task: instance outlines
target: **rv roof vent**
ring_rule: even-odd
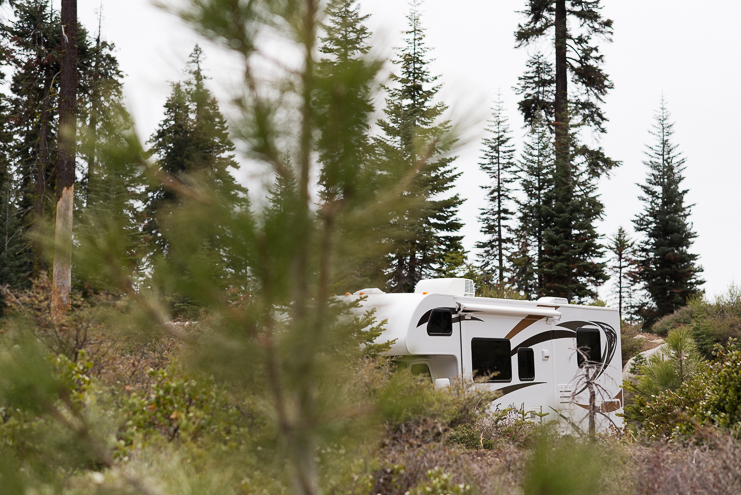
[[[569,304],[567,299],[566,298],[556,297],[542,297],[537,300],[538,304],[539,303],[555,305],[567,305]]]
[[[439,279],[429,279],[418,282],[415,288],[415,293],[443,294],[459,296],[472,297],[475,295],[473,280],[460,278],[441,278]]]
[[[379,294],[384,294],[384,292],[378,288],[366,288],[358,291],[353,294],[356,295],[360,295]]]

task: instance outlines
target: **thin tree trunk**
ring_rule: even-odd
[[[57,173],[56,196],[57,201],[56,216],[55,247],[53,272],[52,313],[56,320],[69,308],[69,295],[71,287],[71,260],[76,143],[76,102],[78,78],[77,71],[77,0],[62,0],[61,13],[63,53],[62,57],[60,87],[59,118]]]
[[[594,440],[596,428],[595,422],[597,409],[596,404],[596,395],[594,387],[594,378],[596,374],[596,368],[593,366],[585,366],[585,372],[587,379],[587,383],[589,394],[589,437]]]
[[[44,84],[42,107],[40,118],[39,137],[39,152],[36,167],[36,188],[34,214],[34,227],[37,232],[37,239],[33,243],[33,252],[34,256],[32,272],[33,278],[37,278],[41,273],[44,265],[43,244],[38,238],[42,228],[47,181],[47,177],[46,173],[49,160],[49,123],[51,79],[52,75],[47,73]]]
[[[566,0],[556,0],[555,25],[556,84],[555,101],[555,110],[556,160],[557,168],[560,161],[568,158],[568,147],[564,148],[562,145],[568,142],[564,139],[566,128],[564,120],[567,116],[568,107],[567,64],[567,19]]]
[[[555,15],[555,43],[556,65],[555,122],[554,127],[555,133],[556,201],[561,203],[563,208],[568,208],[571,201],[572,173],[570,165],[570,156],[568,101],[568,85],[567,42],[568,36],[566,0],[557,0]],[[568,267],[565,281],[550,281],[568,287],[563,295],[570,301],[573,295],[571,289],[573,277],[572,268]],[[571,238],[571,225],[561,225],[564,232],[564,244],[568,244]],[[567,221],[571,224],[571,219],[567,216]]]
[[[100,26],[96,44],[96,57],[93,72],[89,127],[88,131],[89,139],[86,159],[88,165],[86,191],[86,206],[90,204],[91,196],[95,180],[96,169],[96,148],[98,136],[97,135],[99,103],[99,80],[101,40],[100,35]]]
[[[501,162],[498,156],[497,159],[497,206],[498,210],[497,213],[498,257],[498,274],[499,290],[502,290],[504,286],[504,271],[503,252],[502,203],[502,177]]]

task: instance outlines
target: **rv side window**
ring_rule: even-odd
[[[452,314],[449,309],[441,308],[436,309],[432,309],[427,326],[427,333],[431,336],[452,336]]]
[[[430,370],[427,364],[413,364],[410,370],[412,375],[417,376],[425,376],[431,380],[432,378]]]
[[[471,343],[472,369],[473,367],[475,377],[487,377],[489,382],[507,382],[512,380],[512,372],[510,351],[511,349],[510,340],[506,339],[482,338],[472,338]]]
[[[600,363],[602,359],[601,352],[601,342],[599,330],[592,328],[578,328],[576,331],[576,340],[577,348],[582,352],[577,352],[577,361],[580,368],[584,366],[587,360],[593,364]]]
[[[530,381],[535,379],[534,352],[532,348],[520,348],[517,353],[518,357],[518,376],[521,381]]]

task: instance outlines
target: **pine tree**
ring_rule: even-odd
[[[612,20],[602,18],[600,0],[528,0],[528,8],[523,12],[527,21],[517,27],[516,38],[517,46],[522,47],[546,38],[553,40],[555,53],[555,71],[553,99],[555,165],[553,199],[553,224],[546,237],[548,265],[543,268],[543,288],[552,295],[578,299],[595,296],[594,286],[605,281],[604,264],[595,261],[601,250],[593,223],[601,217],[603,208],[595,191],[595,180],[619,164],[607,157],[602,149],[578,142],[578,132],[583,128],[589,128],[599,134],[605,132],[604,124],[607,120],[600,107],[606,94],[614,86],[602,68],[603,56],[593,38],[600,37],[609,41],[612,34]],[[527,75],[521,79],[521,93],[525,97],[520,106],[523,116],[529,118],[533,109],[527,98],[532,94],[550,95],[545,92],[538,93],[537,80]],[[547,67],[535,73],[543,74],[542,82],[548,80]],[[534,59],[528,71],[533,73],[536,64]],[[574,84],[569,92],[569,78]]]
[[[552,142],[547,124],[543,123],[540,119],[536,119],[531,127],[518,165],[517,174],[522,195],[517,198],[518,225],[514,233],[516,248],[510,259],[514,269],[515,287],[526,296],[533,298],[543,294],[544,281],[543,274],[545,263],[545,233],[552,227],[553,215],[554,162]]]
[[[19,214],[15,204],[16,189],[9,157],[13,140],[10,121],[10,108],[6,95],[0,94],[0,316],[2,318],[5,306],[3,288],[7,286],[20,287],[28,276],[28,267],[23,257],[17,255],[24,252],[24,242]],[[5,78],[0,71],[0,83]]]
[[[151,151],[157,158],[157,166],[162,172],[184,182],[202,181],[201,185],[214,187],[236,204],[245,192],[230,174],[228,170],[238,168],[233,156],[234,147],[229,138],[226,122],[219,110],[217,102],[205,86],[206,77],[201,66],[202,60],[202,50],[196,46],[189,59],[185,72],[189,76],[186,81],[173,83],[171,93],[165,104],[165,116],[149,142],[152,146]],[[149,237],[148,243],[155,254],[164,255],[168,252],[168,243],[163,235],[161,222],[179,205],[179,197],[177,193],[160,182],[147,189],[147,197],[144,211],[145,215],[144,231]]]
[[[541,93],[535,90],[534,94],[553,95],[554,128],[556,139],[556,163],[562,162],[566,173],[573,151],[573,140],[570,136],[571,130],[586,126],[599,133],[605,133],[604,125],[607,120],[600,106],[604,102],[604,98],[613,85],[603,68],[604,58],[593,38],[598,37],[610,43],[612,34],[612,20],[604,19],[601,12],[601,0],[527,0],[527,9],[521,12],[526,18],[525,23],[519,25],[515,35],[517,48],[527,46],[544,39],[552,40],[555,53],[555,79],[553,83],[553,92]],[[619,164],[605,156],[600,147],[594,149],[581,145],[579,153],[589,157],[588,163],[594,174],[603,174]],[[525,97],[520,105],[524,118],[532,118],[532,104],[527,103],[533,93],[527,90],[522,93]],[[521,88],[532,88],[527,75],[521,79]],[[531,73],[536,66],[533,58],[527,67]],[[543,80],[550,79],[544,66]],[[569,78],[574,85],[569,91]],[[549,103],[549,98],[543,97],[542,101]]]
[[[536,121],[547,124],[555,121],[554,101],[555,97],[555,79],[552,65],[540,52],[536,52],[528,61],[525,73],[518,78],[519,82],[515,90],[516,94],[523,96],[518,105],[526,125],[532,127]]]
[[[390,288],[398,292],[408,292],[413,290],[416,283],[424,277],[445,269],[443,261],[446,255],[463,252],[461,236],[454,235],[462,226],[456,215],[462,201],[458,195],[445,196],[460,175],[453,166],[454,157],[442,156],[454,143],[443,140],[450,127],[449,121],[437,122],[447,107],[442,103],[433,101],[441,86],[434,84],[438,76],[430,76],[427,55],[429,48],[425,45],[419,3],[414,0],[408,17],[408,30],[404,32],[406,45],[400,49],[393,63],[399,67],[399,73],[391,76],[394,86],[387,88],[385,119],[378,122],[385,136],[377,142],[386,163],[405,163],[407,172],[420,167],[405,195],[417,202],[417,207],[408,209],[397,216],[392,222],[402,235],[396,239],[390,256]],[[392,179],[403,179],[392,175]]]
[[[219,110],[217,101],[205,86],[206,77],[202,67],[202,50],[196,45],[185,69],[186,81],[172,84],[172,91],[165,105],[165,117],[149,141],[152,146],[150,152],[156,155],[159,174],[155,183],[147,188],[144,209],[143,232],[148,253],[143,257],[145,266],[151,267],[152,278],[147,283],[158,287],[174,270],[185,274],[187,282],[194,283],[197,279],[190,266],[177,264],[174,260],[183,258],[181,254],[174,255],[172,251],[190,250],[198,254],[200,264],[207,266],[211,282],[224,290],[244,286],[249,276],[245,271],[245,258],[249,253],[231,248],[240,244],[239,233],[226,228],[225,217],[238,211],[248,211],[250,207],[246,189],[237,183],[229,170],[238,168],[233,153],[235,148],[229,137],[226,121]],[[170,243],[169,239],[180,238],[189,229],[185,213],[194,207],[182,194],[163,181],[163,176],[182,184],[188,189],[219,198],[219,218],[215,218],[208,231],[193,233],[190,239],[177,245]],[[181,291],[174,291],[170,300],[175,311],[186,316],[198,307],[199,302]]]
[[[513,201],[514,163],[513,159],[515,152],[509,127],[504,111],[504,106],[500,95],[495,104],[488,129],[489,136],[483,140],[482,160],[479,165],[489,178],[491,183],[479,187],[487,191],[487,206],[480,209],[481,213],[479,220],[482,224],[481,231],[485,236],[485,240],[477,243],[476,247],[482,250],[480,257],[482,270],[486,273],[494,273],[496,286],[503,289],[511,271],[507,261],[512,254],[514,242],[512,235],[512,221],[514,214],[511,205]]]
[[[80,124],[78,133],[80,154],[86,167],[77,193],[75,235],[78,239],[84,237],[93,238],[101,231],[115,226],[123,236],[116,247],[116,257],[128,272],[136,273],[145,254],[140,228],[143,221],[141,207],[145,199],[145,177],[136,151],[128,148],[135,135],[132,119],[124,107],[123,98],[122,73],[113,52],[114,46],[102,40],[99,32],[92,55],[92,62],[81,74],[80,89],[81,95],[78,113]],[[101,284],[101,277],[93,271],[84,275],[86,290],[107,288]],[[90,261],[84,258],[85,252],[74,258],[73,273],[90,265]],[[82,278],[75,275],[73,280],[76,284]]]
[[[363,242],[366,247],[362,257],[352,261],[342,269],[343,278],[334,289],[339,293],[356,290],[363,287],[384,286],[386,277],[384,273],[389,221],[378,214],[373,218],[356,218],[354,205],[361,204],[384,188],[378,165],[379,160],[370,135],[370,130],[374,115],[375,80],[382,65],[368,56],[370,31],[365,25],[369,15],[361,15],[357,0],[334,0],[327,5],[324,32],[319,50],[323,57],[317,62],[317,81],[320,89],[314,99],[317,123],[320,132],[317,142],[321,167],[319,181],[319,193],[321,200],[318,212],[328,231],[336,227]],[[327,240],[329,249],[344,249],[334,243],[336,236],[329,236]],[[358,232],[357,226],[362,224],[366,228]],[[340,204],[346,205],[338,214]]]
[[[627,233],[623,227],[619,227],[615,235],[609,239],[608,249],[613,254],[608,268],[614,274],[613,294],[617,298],[620,317],[623,319],[624,309],[629,309],[632,305],[633,279],[632,275],[635,268],[635,261],[634,254],[635,242]]]
[[[703,269],[697,264],[698,256],[689,252],[696,235],[688,219],[692,205],[685,204],[685,196],[688,190],[681,188],[686,160],[672,141],[674,126],[663,97],[655,118],[655,123],[650,134],[656,139],[656,143],[647,147],[645,165],[649,168],[646,183],[640,185],[643,194],[640,198],[644,205],[644,210],[633,219],[636,231],[646,236],[638,243],[638,262],[640,279],[651,300],[651,304],[643,307],[639,312],[649,326],[659,318],[672,313],[686,304],[689,297],[697,293],[704,282],[699,276]]]
[[[57,159],[58,119],[61,48],[61,20],[58,12],[53,9],[48,2],[20,1],[11,3],[14,16],[1,27],[6,42],[7,63],[13,72],[9,86],[9,111],[12,116],[9,125],[13,140],[8,152],[14,187],[12,202],[19,220],[14,237],[22,239],[22,245],[15,251],[14,261],[22,272],[36,277],[48,270],[41,242],[32,242],[29,234],[44,232],[44,226],[52,223],[52,215],[55,209],[53,198],[57,183],[57,169],[54,165]],[[82,26],[78,26],[77,48],[78,54],[78,70],[81,81],[85,81],[91,66],[91,52],[89,36]],[[82,90],[78,100],[84,104],[87,95]]]
[[[50,213],[53,209],[53,196],[55,184],[54,163],[56,155],[57,131],[56,127],[58,80],[56,76],[60,70],[57,54],[60,48],[59,15],[45,3],[26,1],[16,3],[13,22],[3,26],[3,31],[9,40],[9,64],[13,72],[10,84],[9,110],[11,115],[11,131],[15,139],[8,153],[13,170],[15,189],[14,201],[20,221],[18,225],[26,242],[22,250],[16,253],[16,260],[22,263],[25,271],[36,277],[45,271],[46,265],[40,242],[31,242],[28,236],[32,231],[40,233],[44,223],[50,220]]]
[[[326,10],[328,21],[325,27],[326,36],[321,39],[320,51],[323,55],[316,68],[324,87],[316,99],[318,125],[321,130],[318,145],[322,152],[319,158],[322,165],[320,180],[322,195],[328,203],[339,200],[352,201],[354,196],[364,192],[354,190],[350,186],[356,183],[355,178],[365,176],[363,182],[372,190],[373,186],[372,149],[369,134],[371,118],[374,111],[371,83],[380,66],[366,62],[369,49],[368,40],[370,33],[364,23],[370,15],[361,15],[356,0],[332,0]],[[347,86],[347,76],[363,79],[365,83],[359,86]]]
[[[603,256],[603,247],[600,243],[600,237],[594,225],[603,215],[604,208],[597,193],[597,179],[588,160],[581,156],[579,160],[574,159],[566,164],[560,163],[556,156],[552,201],[552,224],[545,232],[544,241],[543,289],[546,294],[577,301],[597,297],[596,287],[603,283],[609,278],[605,272],[606,262],[599,261]],[[575,148],[575,135],[569,132],[570,146]]]

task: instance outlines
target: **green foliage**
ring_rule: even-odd
[[[568,134],[559,140],[568,141],[573,150],[567,161],[556,156],[550,215],[550,227],[544,231],[543,251],[545,255],[542,270],[542,289],[545,294],[566,298],[570,301],[582,301],[597,298],[596,288],[610,278],[605,273],[606,263],[602,261],[604,249],[600,242],[600,236],[595,227],[596,222],[603,217],[604,207],[597,193],[597,176],[591,169],[591,165],[585,151],[576,145],[576,136],[570,129]]]
[[[552,63],[541,52],[535,52],[528,60],[525,73],[518,78],[519,82],[515,90],[517,94],[523,97],[518,106],[526,125],[530,127],[537,126],[539,122],[553,122],[555,118],[555,80]]]
[[[462,225],[456,214],[463,201],[458,195],[446,196],[461,173],[455,170],[451,153],[455,140],[450,138],[451,123],[440,119],[448,106],[434,100],[441,86],[435,84],[438,76],[431,76],[429,71],[428,48],[424,41],[425,33],[421,23],[421,13],[418,2],[413,2],[408,17],[408,29],[404,32],[405,44],[392,62],[399,67],[398,74],[391,74],[391,84],[387,89],[385,119],[377,122],[385,137],[376,141],[381,155],[383,172],[388,175],[391,182],[410,181],[404,192],[411,205],[396,211],[390,222],[398,229],[389,257],[390,288],[396,292],[411,292],[418,281],[432,273],[439,267],[445,254],[463,251],[461,236],[455,235]],[[389,174],[389,165],[397,169]]]
[[[0,206],[2,218],[0,225],[0,257],[9,258],[0,263],[0,284],[5,283],[16,289],[28,288],[32,280],[42,275],[47,267],[46,253],[51,252],[40,239],[50,221],[54,218],[54,190],[56,186],[57,135],[61,49],[60,14],[50,3],[26,1],[11,2],[12,11],[0,23],[3,34],[2,60],[10,70],[9,93],[0,104],[0,114],[9,117],[0,134],[0,148],[8,163],[0,163]],[[99,40],[95,44],[83,26],[78,26],[78,108],[81,125],[93,124],[100,143],[117,138],[100,107],[120,106],[122,76],[113,52],[113,46]],[[88,200],[90,174],[105,173],[95,166],[95,146],[89,138],[90,132],[78,130],[80,149],[85,149],[85,166],[81,166],[82,187],[76,188],[75,208],[78,212]]]
[[[455,382],[452,386],[441,389],[435,389],[429,380],[411,375],[407,370],[393,374],[389,381],[378,392],[379,411],[382,419],[393,428],[403,424],[419,421],[429,421],[451,427],[473,422],[486,411],[487,406],[497,397],[497,393],[489,392],[475,388],[471,388],[469,383]]]
[[[169,370],[150,370],[149,374],[154,380],[152,387],[146,394],[133,393],[121,399],[121,414],[126,418],[119,430],[118,437],[122,443],[120,455],[124,455],[128,448],[136,444],[140,448],[143,442],[152,441],[154,436],[160,436],[168,441],[176,440],[186,443],[197,443],[214,442],[225,450],[234,449],[248,436],[243,427],[245,412],[230,401],[229,391],[210,378],[194,378],[176,369]]]
[[[608,491],[616,494],[615,486],[610,486],[609,490],[605,490],[606,482],[618,465],[619,453],[616,448],[601,448],[595,443],[585,443],[568,435],[559,439],[544,434],[535,448],[526,470],[522,489],[526,495],[539,495],[543,494],[558,495],[570,495],[602,493]]]
[[[651,355],[646,365],[640,366],[636,382],[625,384],[624,389],[632,395],[632,400],[625,405],[625,417],[628,422],[638,426],[644,423],[646,407],[655,400],[663,391],[676,391],[702,367],[702,361],[688,328],[673,330],[667,337],[665,346],[661,351]]]
[[[656,396],[654,400],[645,406],[643,412],[642,432],[650,438],[665,437],[674,437],[681,438],[702,433],[702,426],[737,429],[741,421],[741,350],[732,342],[728,348],[718,347],[715,361],[707,365],[685,382],[676,390],[667,390]]]
[[[690,298],[687,305],[657,321],[652,327],[652,331],[661,335],[665,335],[673,329],[686,327],[690,329],[701,353],[708,359],[712,359],[714,344],[726,345],[730,338],[741,339],[741,293],[737,287],[732,284],[726,293],[713,300],[706,299],[702,293]]]
[[[507,266],[513,250],[514,240],[512,236],[514,189],[512,185],[515,180],[514,146],[510,142],[512,138],[500,94],[493,109],[492,118],[487,129],[489,135],[484,140],[480,167],[489,177],[489,184],[479,186],[486,191],[487,206],[480,209],[481,232],[486,238],[475,245],[481,250],[479,257],[482,269],[493,274],[494,279],[488,282],[504,288],[506,282],[512,286],[511,269]]]
[[[558,105],[551,111],[550,94],[555,102],[558,97],[552,89],[552,93],[545,93],[532,81],[533,75],[538,75],[541,80],[548,81],[550,88],[556,87],[556,79],[563,72],[564,81],[569,81],[576,87],[567,93],[568,104],[560,108],[572,108],[577,118],[575,124],[579,126],[586,125],[601,133],[605,132],[604,124],[607,120],[600,106],[613,84],[603,69],[604,57],[596,43],[595,38],[611,41],[613,20],[603,18],[601,0],[559,0],[555,1],[527,0],[527,8],[521,12],[525,17],[525,22],[519,25],[515,35],[516,47],[531,46],[547,38],[555,49],[573,53],[575,58],[563,59],[564,67],[556,66],[556,77],[546,68],[542,68],[545,64],[541,57],[531,57],[526,75],[521,79],[521,93],[524,97],[520,104],[521,111],[528,122],[537,115],[538,111],[545,113],[545,117],[561,117],[556,114]],[[563,32],[559,32],[560,26],[556,26],[556,10],[559,6],[565,9],[563,22],[572,25]],[[609,159],[602,165],[609,170],[610,166]],[[568,90],[564,84],[563,91]]]
[[[518,178],[523,195],[517,199],[518,225],[514,233],[516,248],[512,254],[511,264],[513,265],[515,285],[518,291],[531,300],[543,294],[543,271],[546,263],[545,256],[545,233],[552,226],[553,196],[552,198],[554,166],[553,148],[546,124],[540,120],[535,120],[530,128],[519,163]]]
[[[674,124],[670,120],[670,115],[662,98],[659,110],[655,116],[655,122],[651,135],[656,138],[656,144],[648,146],[646,153],[648,160],[644,162],[648,169],[646,183],[640,186],[643,194],[640,198],[644,204],[644,211],[633,220],[636,230],[645,236],[638,248],[638,276],[650,297],[650,302],[638,310],[648,327],[660,318],[670,314],[686,304],[691,297],[699,292],[699,288],[704,282],[699,276],[703,269],[697,264],[698,255],[690,253],[690,249],[697,235],[693,230],[689,218],[691,206],[684,203],[688,189],[682,189],[683,175],[686,160],[678,150],[678,146],[672,142]]]
[[[468,495],[474,493],[472,487],[466,484],[454,484],[450,476],[443,472],[442,468],[435,468],[426,472],[427,481],[407,492],[410,495]]]
[[[479,416],[476,420],[460,424],[453,429],[448,436],[449,441],[460,445],[468,449],[476,450],[480,449],[489,450],[528,445],[534,436],[538,434],[539,428],[542,424],[542,415],[540,424],[529,420],[530,414],[523,409],[519,411],[515,408],[507,408],[503,410],[489,411],[484,415]]]
[[[635,325],[631,325],[625,322],[621,322],[621,353],[624,367],[627,362],[641,351],[643,339],[636,338],[639,334],[638,332],[639,328]],[[634,370],[629,372],[635,374]],[[646,359],[641,356],[640,356],[641,359]]]
[[[245,209],[249,207],[244,188],[239,185],[229,171],[238,168],[233,154],[235,148],[228,135],[227,124],[219,109],[216,99],[205,86],[206,76],[202,68],[202,49],[197,44],[190,56],[185,72],[188,76],[185,82],[172,83],[172,91],[165,105],[165,117],[149,141],[152,146],[150,152],[156,155],[158,172],[197,189],[214,190],[223,204],[235,209]],[[170,255],[170,248],[164,230],[171,227],[167,220],[182,201],[177,189],[163,182],[162,177],[156,178],[146,191],[145,220],[144,228],[153,257],[161,259]],[[219,238],[230,234],[216,225],[211,229],[211,235],[200,238],[201,243],[197,248],[218,256],[217,246],[228,241]]]
[[[611,255],[611,260],[608,266],[609,271],[612,273],[614,279],[612,292],[613,296],[617,298],[618,308],[621,319],[628,317],[628,312],[634,305],[634,288],[636,280],[635,241],[629,237],[623,227],[619,227],[615,235],[609,239],[609,243],[607,247]]]

